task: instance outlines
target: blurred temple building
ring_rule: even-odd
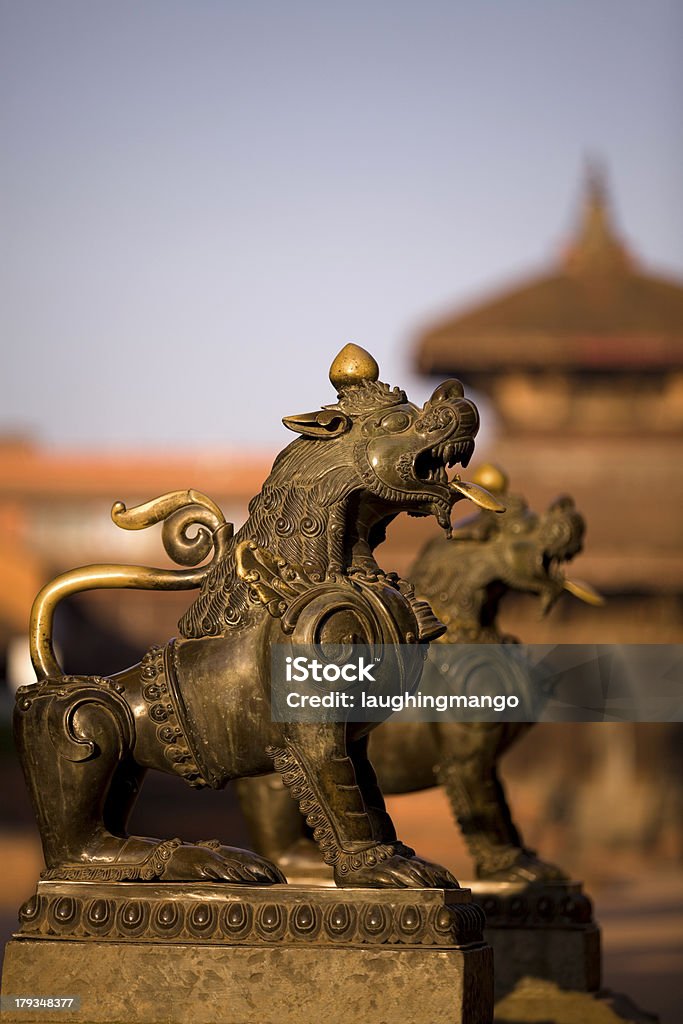
[[[193,487],[209,494],[222,506],[227,518],[239,524],[246,518],[248,500],[258,491],[272,461],[267,454],[225,450],[186,452],[157,451],[96,453],[47,450],[19,438],[0,439],[0,657],[5,663],[4,675],[13,687],[34,678],[27,659],[27,634],[31,603],[41,586],[60,572],[92,561],[150,565],[170,565],[162,547],[159,527],[131,533],[115,526],[109,514],[114,500],[123,500],[129,507],[168,491]],[[66,671],[104,673],[121,669],[137,660],[152,642],[162,642],[177,632],[175,623],[191,598],[187,593],[166,594],[115,590],[75,596],[58,607],[55,623],[55,639]]]
[[[513,630],[527,640],[618,642],[682,642],[683,633],[683,280],[673,281],[646,270],[616,232],[603,177],[594,169],[588,175],[580,218],[573,239],[548,270],[430,327],[416,340],[415,359],[420,373],[440,377],[453,374],[491,398],[500,423],[490,456],[510,474],[512,487],[525,494],[537,510],[562,491],[573,495],[588,524],[586,551],[577,561],[577,570],[610,599],[601,612],[565,600],[544,628],[533,617]]]

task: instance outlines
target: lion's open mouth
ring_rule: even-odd
[[[414,470],[416,477],[423,482],[448,485],[448,468],[458,464],[466,468],[474,451],[474,438],[466,438],[461,440],[447,440],[437,445],[423,450],[415,459]]]
[[[562,554],[551,555],[544,553],[542,560],[543,569],[546,579],[542,602],[544,612],[548,610],[563,590],[568,592],[583,602],[593,606],[600,607],[605,603],[601,594],[590,584],[580,580],[566,578],[564,570],[567,562],[571,561],[580,549],[580,545],[566,549]]]
[[[568,544],[562,551],[551,554],[550,552],[543,552],[541,560],[542,572],[544,576],[556,581],[563,581],[565,576],[565,572],[568,563],[572,561],[582,548],[580,543]]]
[[[562,567],[571,557],[569,554],[561,556],[544,553],[542,557],[542,566],[544,575],[552,579],[556,579],[563,576]]]

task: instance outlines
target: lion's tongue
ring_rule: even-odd
[[[589,584],[583,581],[575,580],[565,579],[563,585],[564,589],[579,599],[593,606],[601,606],[605,604],[605,600],[602,595]]]
[[[449,488],[460,496],[465,497],[472,501],[481,508],[494,512],[501,513],[505,511],[505,506],[495,496],[485,489],[476,484],[458,479],[449,481]]]

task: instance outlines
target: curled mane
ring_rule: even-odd
[[[305,568],[310,576],[323,579],[330,570],[341,570],[344,559],[343,545],[348,504],[359,482],[357,472],[353,469],[352,453],[333,441],[298,438],[279,454],[261,491],[250,501],[248,518],[232,540],[225,555],[206,577],[198,597],[178,622],[181,635],[188,638],[219,635],[248,621],[255,609],[247,586],[236,574],[235,548],[239,542],[251,540],[274,555]],[[333,446],[336,450],[334,459],[330,454]]]

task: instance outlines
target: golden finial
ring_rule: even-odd
[[[376,361],[368,351],[350,342],[339,352],[332,363],[329,373],[330,381],[338,392],[351,385],[366,381],[377,381],[379,376],[379,367]]]
[[[629,270],[632,265],[632,258],[615,230],[609,202],[606,173],[603,166],[594,159],[587,163],[585,178],[583,206],[575,236],[565,251],[563,262],[565,270],[570,273],[586,274]]]
[[[507,474],[499,467],[491,463],[484,463],[478,467],[471,477],[471,481],[491,492],[499,494],[503,494],[507,492],[509,481]]]

